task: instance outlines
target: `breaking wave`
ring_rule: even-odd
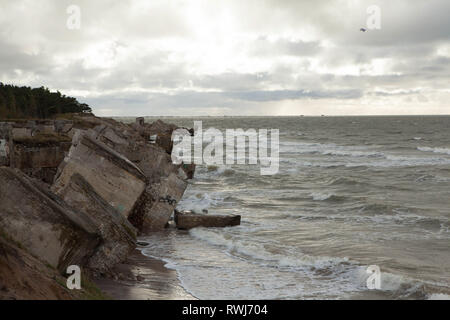
[[[334,144],[308,143],[306,142],[280,142],[280,152],[283,153],[311,154],[316,154],[337,156],[358,157],[356,158],[367,157],[384,157],[384,153],[370,150],[364,146],[342,146]]]
[[[190,230],[190,235],[197,239],[204,241],[214,246],[218,246],[224,249],[231,255],[244,260],[261,265],[287,270],[304,272],[312,277],[330,277],[332,274],[339,283],[341,290],[346,291],[367,291],[366,282],[368,275],[366,271],[367,267],[345,257],[344,258],[323,256],[313,256],[302,253],[298,251],[294,252],[285,248],[273,248],[262,243],[258,243],[235,239],[231,235],[216,232],[201,228]],[[449,288],[440,286],[430,282],[422,281],[398,274],[382,270],[382,277],[380,293],[387,298],[392,297],[407,299],[409,298],[418,299],[448,299],[448,294],[437,293],[443,291],[448,292]]]
[[[223,203],[225,199],[225,195],[218,193],[204,193],[199,192],[195,193],[192,193],[182,199],[177,208],[182,211],[192,211],[196,213],[201,213],[210,208],[218,205]]]
[[[444,154],[450,155],[450,148],[441,148],[423,147],[418,147],[417,149],[420,151],[427,152],[431,152],[435,153]]]
[[[235,172],[234,170],[228,167],[224,166],[209,165],[208,167],[207,165],[207,171],[210,173],[215,173],[218,175],[230,176],[234,174]]]
[[[229,234],[219,233],[202,228],[196,228],[189,231],[193,237],[213,245],[224,247],[229,253],[237,255],[242,258],[247,258],[251,260],[257,259],[256,260],[265,265],[276,267],[299,268],[306,268],[304,267],[319,269],[332,268],[332,267],[342,263],[349,264],[349,258],[328,257],[315,257],[304,254],[298,256],[281,254],[273,251],[283,251],[285,248],[272,248],[271,250],[265,247],[264,244],[242,240],[234,239]]]
[[[310,194],[310,195],[314,201],[339,201],[344,200],[344,197],[336,195],[332,193],[324,193],[318,192],[314,192]]]

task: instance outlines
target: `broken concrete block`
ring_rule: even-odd
[[[36,130],[35,133],[46,134],[50,134],[55,132],[55,127],[53,122],[46,122],[48,123],[43,123],[38,125]]]
[[[31,177],[40,179],[47,183],[51,184],[59,166],[66,154],[70,150],[71,142],[67,136],[60,136],[55,134],[43,135],[40,134],[33,137],[22,138],[18,138],[13,141],[13,147],[11,150],[11,157],[15,160],[11,162],[11,167],[17,168],[21,170]]]
[[[17,128],[12,128],[12,138],[15,139],[28,138],[32,136],[32,130],[29,128],[23,127],[19,127]]]
[[[58,133],[66,134],[71,130],[73,126],[73,122],[72,121],[60,120],[55,120],[54,123],[54,131]]]
[[[191,177],[195,167],[175,165],[172,162],[171,156],[162,148],[158,145],[152,145],[143,137],[137,129],[115,121],[106,119],[101,119],[94,128],[82,131],[75,128],[79,132],[74,134],[74,141],[78,141],[80,136],[85,135],[119,153],[135,164],[140,169],[147,179],[148,185],[136,204],[132,213],[128,215],[129,219],[135,227],[141,231],[145,230],[146,232],[163,229],[172,214],[177,202],[181,199],[187,184],[184,180]],[[155,129],[169,131],[177,127],[172,125],[167,125],[161,122],[156,122]],[[175,202],[162,203],[158,199],[170,196]],[[144,123],[141,129],[145,129],[149,126]],[[166,185],[170,185],[168,192]],[[158,124],[162,126],[163,128],[159,128]],[[146,222],[143,228],[144,220]]]
[[[9,152],[7,150],[7,140],[5,139],[0,139],[0,157],[2,156],[6,157]]]
[[[0,166],[9,166],[10,164],[10,147],[12,140],[11,141],[12,132],[12,128],[11,124],[4,122],[0,122]]]
[[[152,136],[156,136],[156,144],[165,150],[168,154],[172,154],[173,143],[172,138],[172,134],[174,130],[178,129],[178,126],[172,124],[168,124],[160,120],[158,120],[153,123],[144,127],[145,128],[140,128],[141,135],[145,137],[148,142]]]
[[[57,168],[63,160],[66,153],[70,150],[71,143],[53,143],[45,145],[38,146],[34,146],[16,142],[14,145],[15,161],[15,167],[20,169],[37,168]]]
[[[39,188],[29,177],[17,170],[3,167],[0,171],[0,185],[4,186],[0,190],[0,230],[9,238],[36,257],[56,268],[63,274],[69,265],[76,265],[83,266],[90,258],[100,241],[98,229],[90,218],[82,212],[75,211],[69,207],[58,197],[47,190]]]
[[[10,123],[4,122],[0,122],[0,138],[2,139],[9,140],[12,134],[12,127]]]
[[[136,125],[140,126],[144,126],[145,122],[145,118],[143,117],[140,117],[136,118]]]
[[[72,294],[75,293],[60,285],[67,280],[56,270],[50,267],[45,263],[31,255],[23,249],[20,248],[6,239],[0,236],[0,300],[66,300],[73,299]]]
[[[137,201],[145,189],[147,181],[145,176],[142,171],[125,157],[100,142],[84,134],[80,134],[80,136],[74,136],[74,143],[60,167],[52,189],[57,194],[68,185],[72,176],[77,173],[81,175],[92,187],[98,195],[119,212],[126,217],[131,213]]]
[[[176,211],[175,214],[175,222],[178,229],[188,230],[193,228],[200,227],[224,227],[235,226],[240,225],[241,220],[241,216],[237,215],[224,216],[220,215],[206,215],[190,213],[183,213]]]
[[[148,179],[152,182],[156,181],[157,182],[163,177],[168,177],[172,173],[178,173],[179,166],[173,164],[170,155],[166,153],[163,149],[155,145],[148,145],[139,152],[139,156],[138,165],[142,170]]]
[[[89,261],[87,266],[92,270],[99,273],[107,273],[115,265],[124,261],[130,252],[136,248],[136,230],[124,216],[106,202],[80,174],[76,173],[70,177],[68,184],[63,188],[57,190],[59,196],[69,205],[87,214],[94,222],[99,229],[103,241]]]
[[[187,182],[179,178],[175,173],[171,173],[167,178],[162,178],[160,182],[155,184],[151,185],[147,191],[151,196],[151,200],[144,204],[140,209],[140,213],[142,216],[142,224],[140,230],[143,234],[147,234],[151,232],[164,229],[171,217],[177,204],[181,199],[187,186]]]
[[[9,148],[8,141],[5,139],[0,139],[0,166],[9,166]]]
[[[124,156],[132,162],[139,162],[140,156],[139,154],[141,150],[145,149],[146,142],[139,134],[139,133],[123,123],[110,123],[105,121],[101,124],[96,126],[94,129],[88,130],[88,134]]]
[[[160,230],[164,228],[173,212],[176,202],[180,200],[188,184],[184,180],[188,177],[185,171],[178,166],[173,164],[170,155],[165,152],[161,147],[145,143],[142,137],[122,131],[118,131],[116,127],[98,126],[94,130],[90,130],[90,135],[103,142],[115,150],[125,155],[137,165],[142,171],[149,182],[145,192],[138,201],[138,203],[133,212],[129,217],[132,224],[142,232],[147,233],[151,231]],[[165,203],[159,201],[160,198],[171,197],[173,201]]]

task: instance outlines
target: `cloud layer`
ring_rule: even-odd
[[[293,0],[226,0],[124,0],[69,1],[63,0],[0,0],[0,81],[20,85],[48,87],[76,97],[89,104],[98,115],[239,115],[398,114],[450,114],[450,91],[448,86],[450,71],[450,2],[446,0],[348,1],[342,0],[305,1]],[[381,8],[381,29],[363,33],[358,30],[366,25],[368,7],[374,4]],[[65,26],[69,15],[66,9],[73,3],[81,8],[81,29],[71,31]]]

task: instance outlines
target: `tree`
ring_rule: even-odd
[[[7,90],[7,108],[11,117],[15,117],[17,115],[17,111],[16,100],[13,90],[11,87],[8,87]]]
[[[48,88],[42,87],[33,89],[29,87],[19,87],[11,85],[6,85],[0,82],[0,118],[13,118],[17,117],[30,118],[47,118],[60,113],[71,113],[92,112],[92,110],[87,104],[78,102],[75,98],[64,95],[59,92],[51,92]]]

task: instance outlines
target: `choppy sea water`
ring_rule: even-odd
[[[167,261],[167,267],[175,269],[185,289],[200,299],[430,299],[450,298],[450,117],[430,117],[267,117],[169,118],[164,120],[193,128],[193,120],[203,120],[203,130],[212,127],[222,130],[235,128],[280,129],[280,167],[278,175],[262,176],[258,166],[241,165],[223,166],[198,166],[195,177],[179,205],[179,209],[208,210],[210,214],[242,214],[242,226],[220,229],[195,229],[188,232],[171,232],[157,233],[147,238],[151,245],[143,253]],[[381,270],[381,290],[369,290],[366,285],[368,265],[378,265]]]

